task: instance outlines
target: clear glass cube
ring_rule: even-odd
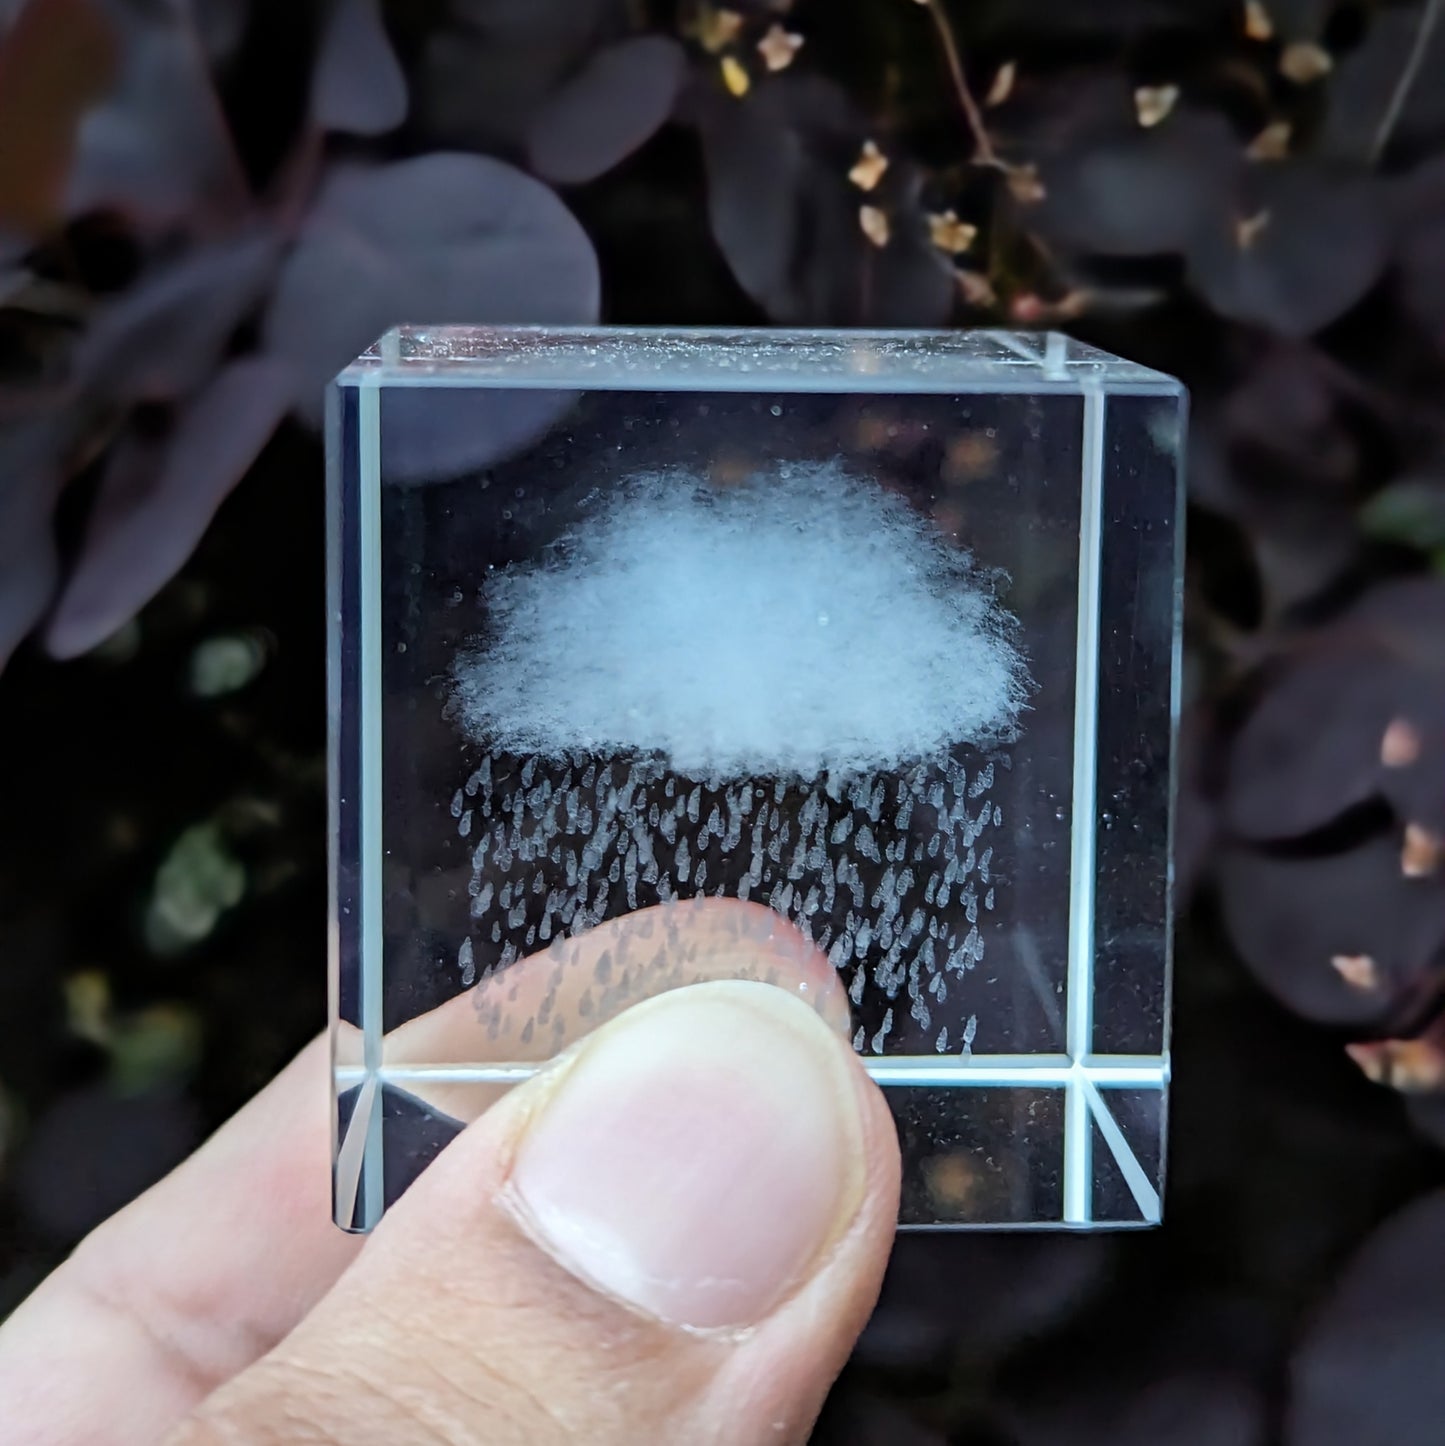
[[[367,1229],[457,1130],[501,1092],[635,999],[703,977],[763,977],[810,1000],[850,1041],[894,1108],[906,1164],[901,1225],[1090,1228],[1159,1221],[1168,1066],[1172,774],[1179,676],[1184,395],[1177,381],[1056,335],[435,327],[394,330],[339,376],[330,395],[328,443],[335,1211],[343,1228]]]

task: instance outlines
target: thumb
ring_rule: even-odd
[[[384,1219],[358,1259],[304,1322],[270,1354],[213,1395],[172,1439],[175,1443],[341,1440],[353,1446],[467,1442],[736,1443],[803,1441],[876,1298],[894,1231],[900,1182],[896,1134],[885,1103],[852,1054],[805,1003],[765,983],[722,981],[671,991],[628,1010],[491,1108],[448,1148]]]

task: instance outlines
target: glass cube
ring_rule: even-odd
[[[1159,1221],[1168,1066],[1172,766],[1178,699],[1183,391],[1176,381],[1055,334],[441,328],[394,330],[339,376],[328,402],[334,1202],[339,1225],[366,1230],[450,1138],[502,1091],[634,1000],[697,979],[742,974],[795,990],[845,1034],[894,1108],[906,1166],[900,1225],[1079,1228]]]

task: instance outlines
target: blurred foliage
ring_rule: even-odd
[[[883,1303],[818,1430],[823,1442],[1414,1444],[1440,1435],[1445,1246],[1445,353],[1445,3],[1437,0],[752,0],[729,7],[644,0],[4,0],[0,5],[0,659],[30,636],[0,685],[0,1310],[93,1222],[161,1172],[259,1084],[321,1019],[324,924],[321,523],[315,429],[324,379],[398,320],[1056,326],[1184,377],[1193,391],[1187,697],[1180,825],[1177,1079],[1167,1231],[1148,1239],[904,1239]]]

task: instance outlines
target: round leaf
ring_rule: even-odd
[[[405,119],[408,99],[406,81],[385,29],[378,0],[333,0],[321,43],[311,98],[313,118],[323,129],[366,136],[383,134],[397,127]]]
[[[73,657],[106,638],[131,617],[184,564],[220,503],[246,472],[286,412],[293,388],[286,368],[270,357],[250,357],[226,366],[184,413],[165,446],[123,442],[111,457],[88,526],[82,551],[46,632],[47,647],[58,657]]]
[[[298,384],[292,401],[304,418],[319,420],[325,383],[389,328],[401,323],[580,323],[595,319],[600,299],[596,258],[584,231],[551,190],[512,167],[487,157],[438,153],[377,168],[344,166],[328,177],[303,234],[284,268],[265,320],[266,347],[293,367]]]
[[[1347,1268],[1295,1356],[1291,1370],[1291,1395],[1284,1438],[1288,1446],[1410,1446],[1430,1438],[1445,1415],[1445,1374],[1439,1368],[1445,1346],[1445,1191],[1421,1198],[1386,1222],[1367,1242]]]
[[[1354,306],[1379,279],[1390,256],[1391,240],[1384,189],[1374,178],[1333,173],[1291,163],[1252,173],[1252,183],[1235,208],[1198,232],[1188,252],[1189,276],[1217,311],[1234,320],[1265,326],[1287,337],[1306,337],[1322,329]]]
[[[1279,857],[1238,848],[1226,852],[1218,871],[1226,925],[1238,949],[1260,982],[1294,1012],[1323,1023],[1375,1026],[1398,1015],[1406,1017],[1431,990],[1445,952],[1445,893],[1434,880],[1406,878],[1401,871],[1399,840],[1383,836],[1354,849],[1322,857]],[[1370,959],[1372,988],[1352,983],[1339,962]]]
[[[572,80],[563,85],[532,121],[527,144],[529,163],[538,174],[558,184],[578,184],[602,175],[644,143],[669,117],[684,74],[685,58],[681,47],[670,38],[654,35],[630,38],[599,51]]]

